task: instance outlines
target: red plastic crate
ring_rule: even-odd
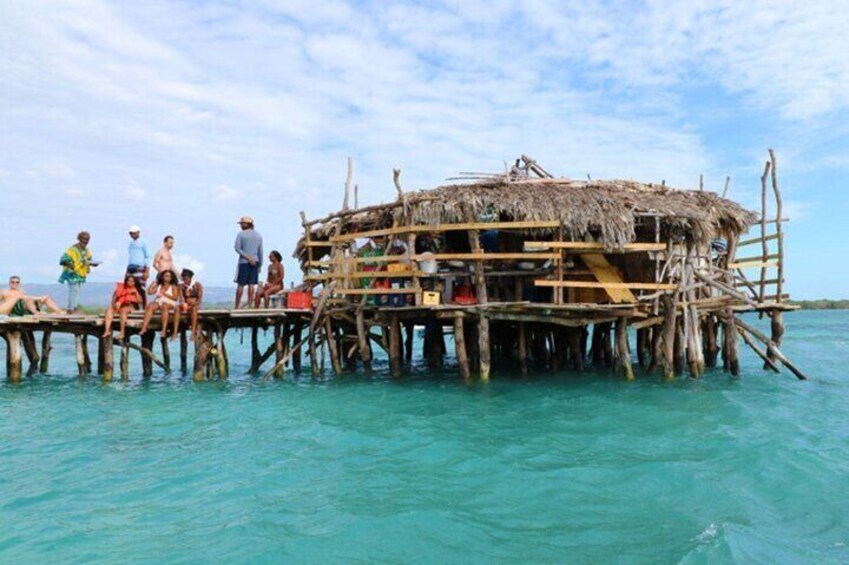
[[[312,310],[312,294],[307,292],[292,291],[287,294],[287,309],[293,309]]]

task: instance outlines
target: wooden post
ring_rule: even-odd
[[[332,324],[330,316],[325,316],[325,331],[333,369],[335,374],[339,376],[343,374],[341,362],[339,355],[338,346],[335,335],[333,331]]]
[[[180,332],[180,369],[182,374],[186,375],[188,371],[187,354],[188,346],[187,331],[184,327]]]
[[[283,334],[288,334],[288,330],[284,331],[281,330],[281,326],[278,322],[274,327],[275,353],[275,369],[274,374],[275,378],[283,378],[285,369],[284,364],[280,362],[283,358],[285,354],[285,350]]]
[[[783,204],[777,178],[777,160],[773,150],[769,149],[770,160],[771,164],[771,182],[776,202],[776,232],[778,261],[776,291],[776,302],[781,303],[782,301],[784,269],[784,254],[782,224]],[[780,345],[780,343],[776,341],[773,336],[773,341]],[[781,332],[783,336],[783,327]]]
[[[88,342],[88,334],[83,334],[82,339],[82,348],[85,374],[91,374],[92,370],[92,363],[91,358],[89,353]]]
[[[365,324],[362,306],[356,311],[356,323],[359,351],[360,356],[365,372],[370,373],[372,369],[371,360],[371,350],[368,337],[368,330]]]
[[[22,340],[25,352],[29,362],[27,374],[28,378],[38,372],[39,366],[39,357],[34,335],[32,331],[26,331],[22,333]]]
[[[292,361],[292,367],[294,372],[299,374],[302,369],[302,359],[303,353],[301,349],[295,350],[294,345],[291,351],[293,351],[291,359]],[[294,326],[292,342],[296,344],[301,342],[303,324],[300,320],[295,322]]]
[[[169,342],[167,337],[160,337],[160,343],[162,355],[162,360],[166,367],[166,371],[170,372],[170,351]]]
[[[777,348],[781,346],[784,333],[783,316],[783,312],[779,310],[776,310],[771,313],[771,340]],[[774,366],[778,359],[771,348],[767,348],[767,356]],[[769,363],[765,362],[764,369],[769,368]]]
[[[765,285],[767,269],[766,264],[769,253],[768,247],[768,243],[766,239],[766,226],[767,222],[766,218],[767,206],[767,179],[769,175],[771,167],[771,161],[766,161],[764,172],[761,178],[762,192],[761,197],[762,209],[761,213],[760,230],[762,249],[763,260],[764,264],[761,268],[760,273],[759,296],[758,302],[763,302],[765,297]],[[780,225],[780,221],[777,223]]]
[[[624,318],[617,318],[615,325],[615,340],[616,362],[617,370],[621,371],[627,380],[634,380],[634,374],[629,351],[627,332],[627,320]]]
[[[415,326],[413,322],[404,322],[404,329],[405,336],[404,345],[404,358],[405,362],[409,363],[412,361],[414,341],[415,336],[414,333]]]
[[[489,321],[485,314],[481,311],[479,315],[478,331],[479,367],[480,380],[489,381],[491,360],[490,357],[490,344]],[[488,304],[488,299],[485,274],[483,261],[479,260],[475,262],[475,283],[477,300],[479,304],[484,305]],[[467,232],[472,253],[481,253],[478,229]],[[470,214],[468,221],[473,223],[476,219]]]
[[[730,310],[726,310],[724,324],[724,330],[723,335],[724,341],[723,354],[725,370],[729,372],[735,377],[739,376],[739,351],[738,332],[735,318]]]
[[[602,324],[594,323],[593,326],[591,341],[591,361],[593,366],[597,368],[600,367],[603,362],[603,344],[602,346],[603,335]]]
[[[105,366],[105,338],[101,337],[97,337],[98,348],[97,353],[97,375],[104,375]]]
[[[401,337],[401,332],[399,319],[397,314],[392,314],[389,328],[389,351],[390,369],[392,377],[397,378],[401,376],[402,364]]]
[[[125,337],[123,344],[121,348],[120,364],[121,380],[126,382],[129,378],[129,338]]]
[[[22,359],[21,330],[11,330],[2,335],[6,338],[7,350],[7,377],[10,382],[20,382],[22,378]]]
[[[217,354],[216,358],[218,363],[217,370],[220,378],[225,380],[229,378],[229,359],[225,342],[226,330],[219,327],[216,332],[217,338],[217,345],[216,343]]]
[[[679,318],[676,322],[675,331],[673,357],[673,367],[677,375],[678,374],[683,374],[685,365],[685,340],[683,319]]]
[[[648,364],[650,356],[650,348],[648,336],[649,332],[649,328],[641,328],[637,330],[636,337],[637,355],[638,363],[641,368],[645,368]]]
[[[717,330],[716,319],[713,314],[708,313],[703,325],[705,338],[704,345],[704,355],[706,367],[715,367],[716,365],[719,348],[717,341]]]
[[[528,367],[527,358],[528,354],[527,339],[527,331],[526,322],[518,322],[518,358],[522,375],[528,375]],[[456,331],[456,321],[455,323],[455,333]]]
[[[113,377],[114,354],[113,349],[113,339],[111,333],[110,334],[100,339],[101,345],[101,349],[103,353],[102,376],[104,382],[108,382],[112,381]]]
[[[585,329],[582,325],[581,327],[571,328],[568,329],[569,346],[572,366],[576,371],[581,372],[584,370],[584,356],[585,352],[583,334]]]
[[[251,329],[251,363],[249,371],[251,373],[257,373],[260,369],[260,363],[261,353],[258,347],[258,327],[254,325]]]
[[[609,368],[614,367],[614,358],[613,349],[611,345],[611,329],[612,323],[608,322],[602,325],[602,349],[604,364]]]
[[[140,353],[142,366],[143,378],[150,378],[153,373],[153,364],[150,358],[142,353]],[[141,336],[142,348],[152,351],[154,342],[154,332],[149,331]]]
[[[660,302],[662,306],[664,319],[660,335],[659,342],[661,344],[660,357],[665,379],[669,380],[673,379],[675,375],[674,366],[675,338],[677,322],[677,306],[676,302],[672,296],[667,294],[660,297]]]
[[[86,375],[85,356],[83,350],[83,336],[80,334],[75,334],[75,357],[78,369],[78,376],[81,378]]]
[[[463,315],[459,314],[454,318],[454,328],[455,350],[456,355],[461,376],[466,380],[469,380],[471,375],[470,371],[469,362],[466,346],[465,337],[464,319]]]
[[[40,373],[44,374],[49,371],[49,357],[52,349],[51,342],[52,331],[48,330],[44,330],[42,337],[42,349],[40,365]]]

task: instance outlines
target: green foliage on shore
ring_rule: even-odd
[[[849,309],[849,299],[819,299],[815,300],[795,300],[789,301],[789,303],[800,306],[801,310],[820,310],[843,309]]]

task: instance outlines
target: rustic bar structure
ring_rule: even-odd
[[[354,165],[349,158],[342,209],[317,220],[300,213],[303,234],[294,251],[304,275],[298,289],[307,302],[296,308],[200,311],[200,330],[193,340],[193,363],[188,360],[186,331],[179,336],[180,370],[197,381],[230,376],[225,337],[230,330],[250,330],[251,372],[281,378],[287,366],[298,373],[306,355],[312,376],[322,374],[327,355],[335,376],[362,369],[367,373],[385,357],[389,375],[400,379],[413,362],[415,335],[421,335],[422,361],[432,368],[456,365],[461,378],[487,380],[495,369],[583,371],[590,366],[612,369],[630,381],[645,371],[660,370],[667,380],[685,372],[695,379],[721,359],[724,370],[738,376],[740,338],[764,361],[764,368],[777,372],[782,365],[801,380],[806,375],[779,350],[784,333],[783,312],[795,309],[784,292],[784,219],[775,154],[770,150],[761,181],[763,210],[758,215],[725,198],[730,179],[726,179],[722,197],[705,189],[701,178],[699,190],[676,190],[662,184],[556,178],[526,155],[498,174],[462,173],[453,184],[412,192],[402,190],[400,170],[393,170],[395,201],[358,208],[360,186],[354,185],[354,208],[349,207]],[[143,376],[150,377],[155,367],[171,372],[169,342],[161,339],[157,356],[153,331],[137,339],[140,315],[130,316],[127,340],[102,339],[102,316],[40,315],[0,320],[0,334],[6,342],[7,376],[12,382],[23,379],[23,356],[29,361],[26,375],[48,371],[52,335],[59,333],[73,334],[79,376],[92,373],[87,337],[98,339],[97,372],[107,381],[113,379],[116,346],[120,351],[120,378],[129,379],[129,350],[140,353]],[[747,311],[771,318],[769,337],[738,317]],[[258,334],[270,329],[273,341],[261,351]],[[35,334],[43,332],[40,356]],[[769,200],[774,201],[774,217],[768,217]],[[742,238],[754,226],[758,235]],[[262,368],[273,357],[270,369]]]

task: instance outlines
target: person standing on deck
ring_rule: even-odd
[[[95,267],[99,264],[92,261],[92,253],[87,246],[90,240],[90,234],[86,231],[80,231],[77,236],[77,243],[68,248],[61,257],[59,262],[63,269],[59,279],[59,283],[66,283],[68,287],[68,300],[67,313],[74,313],[77,309],[82,288],[90,271],[91,267]]]
[[[153,263],[154,270],[158,273],[168,270],[176,272],[173,261],[172,251],[174,246],[174,236],[168,235],[164,238],[162,248],[160,248],[154,256]]]
[[[234,281],[237,285],[235,300],[235,308],[240,309],[243,290],[246,285],[248,289],[247,306],[253,305],[255,288],[258,282],[259,274],[262,264],[263,251],[262,242],[262,237],[254,228],[254,220],[248,216],[243,216],[238,220],[241,230],[236,238],[234,248],[239,257],[237,267],[236,277]]]
[[[131,240],[128,246],[128,259],[127,274],[133,275],[136,279],[137,283],[137,287],[143,289],[149,276],[149,264],[151,256],[150,252],[146,243],[140,236],[140,229],[137,225],[133,225],[128,229]],[[146,307],[146,296],[142,291],[142,307]]]

